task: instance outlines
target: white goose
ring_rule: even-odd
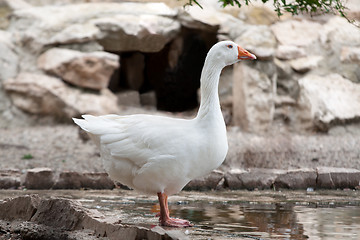
[[[75,123],[85,130],[100,148],[103,165],[110,177],[134,189],[145,193],[158,195],[160,206],[159,220],[161,225],[176,227],[187,227],[192,225],[188,221],[169,217],[167,196],[179,192],[190,180],[204,175],[216,168],[224,161],[228,148],[225,124],[219,103],[218,86],[220,74],[223,68],[244,59],[256,59],[255,55],[250,53],[231,41],[223,41],[214,45],[207,54],[201,77],[201,103],[197,116],[193,119],[189,120],[142,114],[125,116],[111,115],[98,116],[82,115],[83,119],[73,119]]]

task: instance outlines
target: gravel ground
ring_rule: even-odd
[[[327,135],[316,135],[308,136],[292,134],[288,135],[262,136],[244,133],[235,128],[229,128],[228,134],[229,148],[227,159],[220,169],[226,171],[231,168],[264,168],[285,169],[314,168],[323,166],[330,167],[359,169],[360,159],[360,134],[348,133],[335,136]],[[99,155],[99,151],[92,141],[84,141],[80,136],[78,127],[74,125],[49,125],[43,126],[9,129],[0,129],[0,169],[18,169],[23,170],[38,167],[48,167],[55,171],[100,172],[104,172]]]
[[[70,125],[56,125],[54,126],[46,126],[26,128],[10,129],[0,129],[0,169],[7,169],[11,168],[20,169],[28,169],[38,167],[48,167],[57,171],[74,171],[97,172],[103,172],[101,161],[99,157],[99,152],[95,145],[90,141],[85,142],[79,138],[79,127]]]

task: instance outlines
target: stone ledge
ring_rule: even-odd
[[[224,189],[246,189],[250,190],[259,189],[290,189],[294,190],[311,188],[316,189],[360,189],[360,170],[349,168],[319,167],[315,169],[309,168],[287,170],[255,168],[249,169],[232,169],[227,172],[216,170],[205,176],[194,180],[190,182],[185,186],[184,190],[195,190],[199,191]],[[24,174],[19,170],[0,170],[0,189],[17,189],[21,188],[34,189],[111,189],[119,186],[110,179],[106,173],[85,173],[66,171],[58,173],[48,168],[36,168],[26,170]]]
[[[17,233],[24,239],[29,234],[33,235],[31,239],[65,239],[64,236],[68,236],[76,233],[83,232],[82,237],[70,238],[73,239],[100,239],[150,239],[156,240],[165,239],[179,239],[172,237],[173,233],[170,233],[166,230],[160,227],[149,228],[136,226],[132,225],[122,224],[120,220],[105,216],[97,210],[91,209],[85,209],[79,202],[72,200],[57,197],[49,199],[41,198],[37,195],[28,195],[19,197],[7,199],[0,203],[0,208],[4,210],[0,212],[0,230],[4,231],[7,225],[13,224],[17,221],[26,221],[27,227],[22,226],[23,222],[18,222],[22,230]],[[2,224],[1,220],[10,221],[12,223]],[[42,230],[33,231],[29,231],[35,227]]]

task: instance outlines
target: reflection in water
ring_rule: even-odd
[[[352,239],[356,240],[360,239],[360,209],[358,205],[357,207],[351,206],[346,207],[336,208],[318,208],[314,209],[301,207],[294,207],[299,222],[304,226],[305,234],[309,236],[311,240],[315,240],[346,239]]]
[[[173,207],[176,216],[189,219],[199,228],[217,230],[228,236],[241,236],[245,235],[257,237],[265,239],[292,239],[296,240],[307,239],[315,240],[320,239],[324,240],[337,239],[360,239],[360,210],[359,206],[330,208],[314,208],[303,206],[296,206],[290,203],[285,203],[281,204],[221,204],[189,206]]]
[[[298,222],[292,205],[268,204],[244,204],[238,205],[234,204],[216,205],[201,207],[200,206],[194,210],[181,210],[180,216],[186,218],[199,225],[199,227],[205,226],[214,230],[218,230],[225,232],[242,235],[246,234],[247,235],[270,239],[308,239],[308,237],[304,235],[303,225]]]
[[[184,236],[188,235],[190,239],[217,239],[221,240],[232,239],[259,239],[300,240],[304,239],[317,240],[360,240],[360,202],[356,194],[356,199],[342,203],[334,200],[344,197],[339,192],[332,193],[336,195],[327,195],[324,201],[316,200],[313,195],[312,201],[284,201],[284,199],[273,201],[264,201],[255,202],[244,200],[235,200],[241,198],[240,194],[231,196],[231,201],[218,201],[211,197],[195,200],[188,198],[184,201],[170,201],[171,216],[190,220],[195,226],[191,228],[176,230],[181,231]],[[141,197],[137,195],[127,196],[92,194],[88,192],[80,196],[70,194],[66,196],[80,201],[84,207],[96,209],[109,216],[116,216],[124,223],[140,225],[147,227],[156,226],[158,222],[154,212],[154,204],[157,203],[156,198]],[[321,199],[318,194],[316,199]],[[228,199],[228,195],[222,199]],[[293,195],[298,194],[294,191]],[[71,193],[80,193],[75,191]]]

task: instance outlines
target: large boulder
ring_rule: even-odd
[[[344,46],[360,46],[360,31],[354,24],[349,24],[346,19],[339,16],[332,17],[326,24],[325,23],[319,32],[320,39],[322,44],[329,47],[336,52]]]
[[[119,59],[118,55],[99,51],[100,52],[83,53],[75,50],[56,48],[52,48],[41,55],[38,59],[38,67],[43,70],[77,86],[98,90],[107,88],[112,74],[119,66]]]
[[[321,24],[303,19],[304,20],[294,20],[292,19],[290,20],[278,22],[271,26],[272,31],[279,42],[284,45],[292,45],[300,47],[306,47],[318,40],[319,36],[319,32],[322,28]]]
[[[77,43],[93,41],[99,41],[104,46],[105,50],[112,51],[133,51],[156,52],[162,49],[180,30],[180,23],[173,19],[177,13],[162,3],[134,3],[126,2],[124,3],[92,3],[74,4],[59,6],[49,6],[28,8],[15,11],[12,16],[9,30],[14,33],[20,42],[28,42],[27,46],[34,50],[42,49],[45,45]]]
[[[179,17],[181,24],[191,29],[199,29],[204,31],[213,32],[217,32],[221,24],[225,19],[228,15],[217,10],[217,8],[204,2],[203,8],[199,8],[198,6],[192,6],[185,9],[179,12]]]
[[[356,49],[360,47],[360,29],[353,25],[348,23],[346,19],[338,16],[329,19],[327,23],[323,25],[323,27],[319,33],[320,37],[320,41],[323,47],[327,51],[326,60],[326,71],[334,73],[339,73],[346,78],[354,82],[360,82],[360,74],[359,61],[355,59],[357,59],[359,55],[359,50]]]
[[[300,90],[299,105],[308,112],[307,116],[310,112],[313,124],[318,128],[325,131],[329,129],[333,124],[344,123],[358,119],[360,116],[360,85],[350,81],[337,74],[332,74],[325,76],[309,75],[299,80]]]
[[[92,23],[98,27],[104,35],[99,41],[101,45],[103,45],[105,50],[110,51],[130,51],[153,52],[157,52],[159,51],[179,33],[181,27],[180,23],[171,18],[153,15],[137,15],[117,15],[111,18],[101,18],[93,20]]]
[[[15,78],[9,79],[4,82],[4,87],[10,96],[12,101],[15,106],[24,111],[33,114],[50,115],[62,119],[69,120],[71,117],[78,116],[85,113],[94,114],[105,114],[118,112],[117,100],[116,96],[107,89],[103,89],[100,93],[86,92],[82,92],[78,89],[68,86],[60,79],[44,75],[29,73],[21,73]]]
[[[241,64],[235,64],[233,76],[234,81],[233,84],[233,124],[241,127],[242,130],[253,132],[263,132],[268,130],[272,122],[274,110],[274,87],[272,81],[263,73],[244,64],[240,63]]]
[[[272,32],[268,26],[262,25],[260,26],[251,26],[238,37],[235,41],[237,43],[241,46],[250,51],[256,55],[258,59],[264,60],[268,60],[272,58],[274,54],[276,45],[276,40]]]

